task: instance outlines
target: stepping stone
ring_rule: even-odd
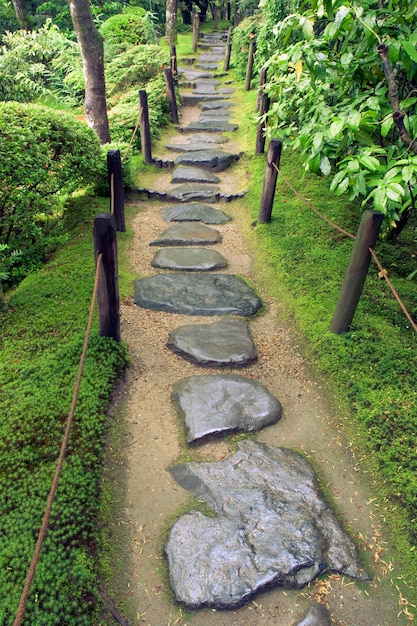
[[[216,197],[219,192],[219,187],[188,183],[189,184],[184,184],[169,191],[169,198],[183,202],[199,201],[216,202]]]
[[[218,67],[221,60],[220,57],[218,61],[219,62],[200,62],[195,64],[195,67],[199,69],[206,70],[216,70]]]
[[[179,327],[170,333],[166,346],[174,352],[200,366],[231,367],[241,367],[249,365],[257,360],[257,354],[247,324],[240,320],[224,319],[212,324],[196,324]]]
[[[192,182],[209,183],[218,183],[221,179],[219,177],[209,171],[193,166],[197,164],[201,165],[197,159],[194,162],[190,159],[183,164],[184,166],[188,164],[192,167],[176,167],[171,178],[171,183],[188,183]],[[177,158],[176,163],[181,164],[181,162]],[[194,154],[202,154],[199,152],[195,152]]]
[[[228,121],[232,118],[232,113],[226,110],[212,110],[210,111],[202,111],[200,116],[199,121],[208,121],[206,120],[216,121],[220,120],[224,121]]]
[[[227,260],[218,251],[202,248],[176,248],[162,249],[157,252],[151,263],[152,267],[181,271],[211,271],[227,268]]]
[[[187,131],[194,131],[217,132],[232,132],[238,130],[238,124],[228,122],[219,120],[218,122],[214,121],[209,120],[205,121],[200,121],[192,122],[184,129]]]
[[[189,136],[190,142],[203,142],[208,143],[223,144],[229,141],[229,137],[222,135],[214,135],[210,133],[195,133]]]
[[[234,104],[226,100],[222,100],[220,101],[216,101],[203,103],[199,106],[203,111],[208,110],[224,109],[228,109],[232,107],[233,105]]]
[[[295,623],[294,626],[331,626],[332,623],[329,612],[326,607],[326,606],[318,602],[314,602],[307,610],[300,620]]]
[[[159,274],[155,276],[147,277],[134,281],[134,302],[144,308],[182,314],[207,316],[218,315],[233,315],[250,316],[255,314],[262,306],[261,300],[254,291],[239,277],[227,274],[208,274],[176,273],[174,274]]]
[[[220,94],[232,94],[234,93],[234,89],[232,88],[223,87],[218,90]]]
[[[201,81],[197,81],[193,90],[194,95],[195,94],[207,94],[211,95],[213,94],[217,94],[216,86],[213,84],[209,84]]]
[[[179,381],[173,385],[172,400],[184,418],[188,443],[193,443],[210,435],[225,434],[238,431],[249,432],[255,432],[275,423],[280,419],[282,412],[281,403],[259,382],[234,374],[224,375],[214,374],[202,376],[192,376]]]
[[[293,451],[247,440],[238,443],[238,451],[221,462],[192,462],[170,468],[169,472],[180,485],[208,504],[215,513],[213,518],[194,510],[184,515],[172,526],[165,548],[169,570],[169,579],[177,601],[189,608],[195,609],[207,606],[216,609],[233,609],[241,606],[259,592],[275,586],[290,589],[302,588],[323,572],[332,571],[361,580],[370,580],[362,568],[356,547],[348,535],[344,532],[320,490],[315,474],[307,460]]]
[[[201,143],[178,144],[174,144],[166,145],[166,148],[173,151],[182,152],[192,152],[204,150],[212,148],[213,144],[211,144],[200,142]]]
[[[180,96],[181,103],[186,106],[197,106],[200,102],[207,101],[215,101],[227,98],[226,97],[218,94],[205,94],[185,93],[181,93]]]
[[[200,79],[210,79],[215,75],[211,72],[205,72],[197,71],[193,69],[185,68],[179,68],[177,73],[187,81],[193,82]]]
[[[210,245],[220,243],[222,238],[219,232],[214,229],[196,222],[184,222],[169,227],[160,237],[149,244],[151,246],[206,245]]]
[[[218,149],[209,149],[205,150],[182,154],[175,160],[176,165],[182,165],[205,168],[218,172],[222,171],[229,167],[232,163],[238,159],[240,155],[225,152]],[[214,180],[206,182],[219,182]]]
[[[189,203],[184,205],[180,204],[171,206],[163,210],[162,214],[165,221],[170,222],[192,221],[203,222],[207,224],[223,224],[232,220],[232,218],[221,210],[213,208],[202,203]]]
[[[223,60],[224,55],[224,51],[220,52],[203,54],[199,55],[199,62],[206,63],[218,63],[222,60]]]

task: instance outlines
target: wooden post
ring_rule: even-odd
[[[99,333],[101,336],[110,337],[120,343],[120,320],[117,254],[116,221],[113,214],[101,213],[95,217],[93,234],[94,240],[94,251],[96,262],[99,254],[102,253],[102,258],[101,267],[99,273],[97,298],[99,315]]]
[[[174,84],[177,85],[178,83],[178,68],[177,63],[176,46],[171,44],[170,48],[171,70],[174,81]]]
[[[193,25],[192,44],[192,48],[193,52],[196,52],[197,50],[199,35],[200,21],[200,17],[198,13],[194,11],[193,18]]]
[[[175,92],[174,83],[171,69],[167,67],[164,71],[165,75],[168,99],[170,108],[171,116],[173,123],[178,124],[179,122],[177,106]]]
[[[147,95],[146,90],[139,90],[139,104],[140,128],[142,159],[144,164],[152,164],[151,142],[149,118]]]
[[[264,92],[264,87],[266,80],[266,69],[261,70],[260,82],[260,86],[258,95],[259,105],[259,117],[261,118],[266,115],[269,109],[270,101],[270,97]],[[255,154],[263,154],[264,152],[266,138],[265,135],[265,122],[261,120],[258,125],[257,131],[256,140]]]
[[[258,223],[269,223],[271,220],[272,209],[275,191],[278,172],[274,165],[279,168],[282,145],[280,140],[272,139],[269,144],[267,156],[267,162],[264,176],[263,187],[258,218]]]
[[[266,68],[262,67],[260,71],[259,80],[259,85],[256,103],[256,107],[254,111],[259,112],[261,104],[261,100],[264,93],[264,87],[266,83],[267,76],[267,72]]]
[[[123,182],[122,165],[120,151],[117,149],[107,151],[107,159],[108,175],[110,194],[110,213],[114,214],[116,223],[116,230],[119,232],[125,232],[124,201],[124,189]]]
[[[226,50],[223,68],[224,73],[225,72],[229,71],[230,61],[231,52],[232,40],[232,27],[228,28],[228,33],[226,46]]]
[[[254,59],[255,43],[254,39],[251,39],[249,49],[247,66],[245,84],[245,91],[249,91],[251,87],[251,82]]]
[[[213,18],[213,25],[214,31],[217,31],[218,29],[218,8],[214,1],[211,5],[212,14]]]
[[[362,292],[371,259],[371,254],[369,249],[375,246],[384,216],[381,212],[370,210],[366,210],[363,214],[351,254],[347,270],[338,301],[329,330],[333,333],[340,334],[348,331],[352,321]]]

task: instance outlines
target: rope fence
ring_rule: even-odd
[[[378,268],[379,272],[378,277],[385,280],[393,295],[414,331],[417,333],[417,324],[415,323],[397,291],[388,276],[388,271],[381,263],[373,247],[368,247],[369,252],[371,255]],[[344,235],[356,241],[356,236],[342,228],[319,211],[301,194],[297,191],[287,178],[282,173],[282,171],[273,161],[271,164],[287,186],[288,186],[297,198],[298,198],[320,218]]]
[[[90,337],[99,282],[99,275],[102,262],[102,254],[99,254],[96,265],[96,271],[85,338],[71,404],[68,416],[55,472],[48,497],[46,506],[34,551],[22,593],[20,599],[13,626],[21,626],[25,612],[30,589],[32,584],[50,519],[51,512],[68,445],[70,432],[77,402]]]

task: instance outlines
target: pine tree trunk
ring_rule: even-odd
[[[106,105],[105,90],[104,67],[103,41],[93,23],[89,0],[69,0],[69,7],[74,28],[81,51],[85,84],[85,111],[88,125],[94,129],[102,143],[110,143],[110,136]]]
[[[20,27],[27,30],[31,27],[31,20],[27,10],[26,0],[12,0],[13,6],[15,11],[16,17]]]

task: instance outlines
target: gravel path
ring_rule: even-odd
[[[219,460],[233,452],[233,442],[217,440],[187,450],[184,429],[170,402],[171,385],[182,377],[214,371],[196,366],[170,352],[165,346],[170,330],[187,323],[210,323],[217,318],[189,317],[141,309],[130,298],[121,305],[122,337],[129,347],[132,363],[116,395],[111,412],[123,421],[124,465],[120,473],[122,506],[121,518],[115,521],[116,531],[127,536],[127,549],[120,555],[119,596],[128,598],[134,612],[132,623],[153,626],[183,625],[200,626],[292,625],[298,620],[313,598],[327,603],[335,623],[341,626],[379,626],[409,623],[399,613],[397,595],[389,583],[391,565],[384,561],[384,537],[376,503],[351,449],[344,439],[343,429],[324,401],[321,388],[306,372],[304,362],[292,340],[290,332],[280,321],[280,304],[271,298],[260,267],[256,267],[248,242],[248,219],[241,201],[216,206],[233,216],[233,222],[217,227],[224,239],[216,248],[229,262],[228,273],[235,273],[250,280],[263,300],[265,310],[249,323],[259,355],[258,363],[238,372],[263,383],[282,402],[284,414],[281,421],[256,435],[259,441],[303,451],[314,464],[346,527],[350,529],[365,557],[369,573],[376,576],[374,582],[362,586],[335,575],[317,581],[308,589],[297,591],[270,590],[237,611],[215,611],[208,609],[186,613],[176,606],[169,592],[163,553],[164,536],[172,520],[189,505],[190,495],[172,481],[166,467],[191,458],[199,460]],[[135,201],[140,211],[133,221],[134,239],[130,255],[131,268],[139,277],[156,274],[150,263],[156,250],[148,245],[168,226],[160,216],[164,203]],[[236,167],[220,175],[225,190],[242,186],[242,174]],[[169,184],[169,174],[162,172],[158,183],[162,189]],[[182,109],[182,119],[193,119],[197,112]]]

